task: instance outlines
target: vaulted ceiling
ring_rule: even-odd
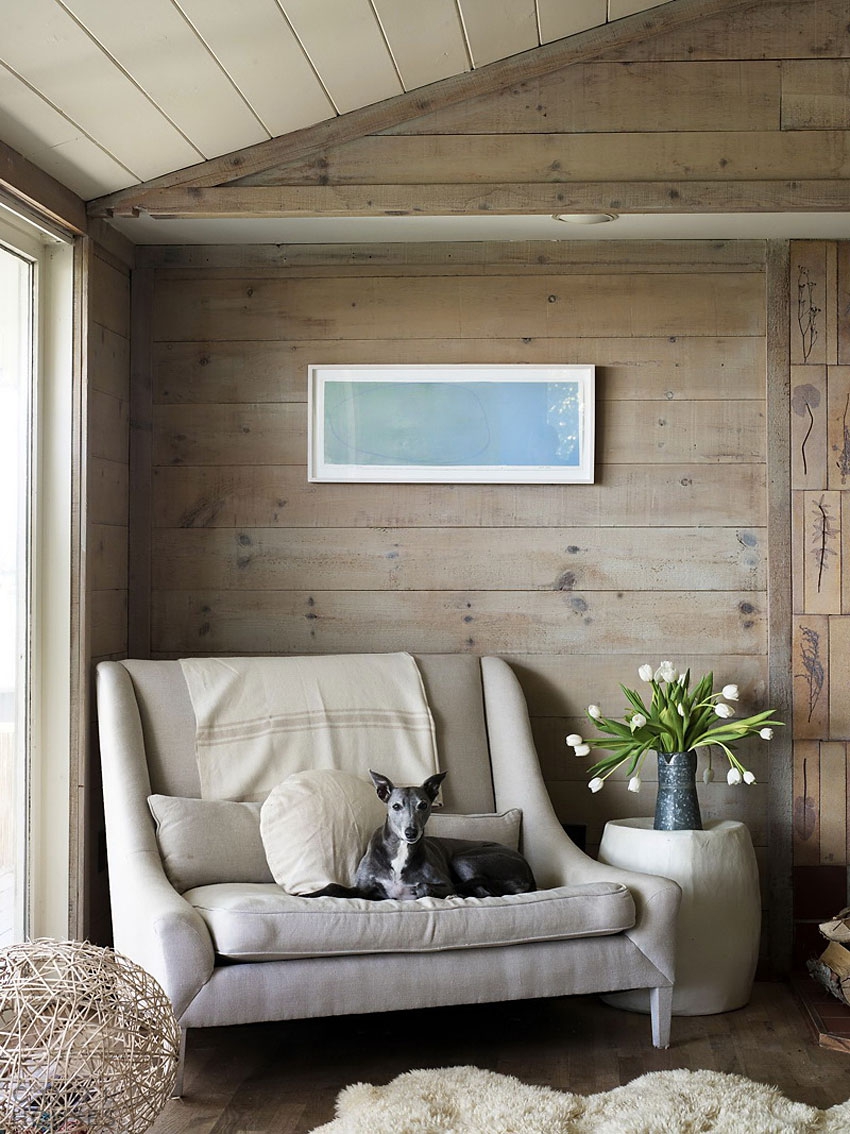
[[[660,5],[665,0],[141,0],[0,0],[0,139],[87,200],[247,147]]]

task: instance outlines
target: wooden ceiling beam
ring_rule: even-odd
[[[0,141],[0,189],[33,213],[45,217],[60,229],[65,230],[72,234],[84,234],[87,230],[87,216],[84,202],[65,186],[7,145]]]
[[[95,216],[127,215],[141,196],[151,191],[172,188],[210,188],[287,163],[364,136],[386,130],[423,115],[539,77],[568,66],[604,57],[606,53],[650,37],[682,29],[705,17],[758,7],[762,0],[679,0],[621,19],[420,88],[311,126],[96,199],[89,204],[89,214]]]
[[[848,211],[850,204],[847,180],[765,180],[532,183],[335,186],[296,186],[153,189],[115,207],[113,215],[131,217],[144,213],[154,218],[251,218],[520,215],[586,212],[646,213],[814,211]]]

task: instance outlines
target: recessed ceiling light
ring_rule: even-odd
[[[553,216],[553,219],[567,223],[586,225],[607,223],[617,220],[619,215],[611,213],[579,213],[575,214],[557,214]]]

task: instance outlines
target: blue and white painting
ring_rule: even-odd
[[[592,427],[593,367],[546,367],[356,368],[315,367],[312,393],[311,479],[379,480],[592,481]]]

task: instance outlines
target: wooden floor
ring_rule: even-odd
[[[676,1068],[707,1069],[736,1073],[776,1086],[794,1100],[825,1108],[850,1096],[850,1056],[816,1046],[798,1003],[786,984],[758,983],[747,1008],[717,1016],[673,1018],[673,1047],[663,1052],[650,1047],[648,1018],[609,1007],[593,996],[223,1028],[193,1030],[189,1035],[184,1099],[169,1102],[154,1126],[151,1134],[304,1134],[333,1117],[334,1099],[341,1088],[354,1081],[384,1082],[412,1068],[470,1064],[519,1077],[523,1081],[587,1094],[621,1085],[647,1071]]]

